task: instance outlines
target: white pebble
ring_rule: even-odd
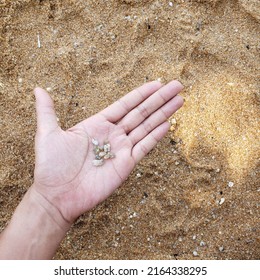
[[[100,152],[99,155],[99,157],[104,157],[106,154],[106,152]]]
[[[52,89],[51,87],[47,87],[46,89],[49,93],[50,91],[51,93]]]
[[[219,202],[219,205],[221,205],[225,202],[225,198],[221,198]]]
[[[197,251],[193,251],[193,255],[196,256],[198,256],[198,252]]]
[[[222,246],[220,246],[219,249],[220,252],[223,252],[224,251],[224,247]]]
[[[177,123],[176,119],[174,117],[172,120],[171,118],[171,123],[172,125],[176,125]]]
[[[40,36],[41,35],[37,34],[37,42],[38,48],[41,48],[41,45]]]
[[[105,153],[110,152],[110,144],[108,143],[104,145],[104,152],[107,152]]]
[[[98,140],[97,140],[93,138],[92,141],[93,145],[98,146],[99,144]]]
[[[196,235],[195,234],[192,238],[194,241],[196,239]]]
[[[234,185],[234,183],[230,181],[229,183],[228,181],[228,187],[233,187]]]
[[[135,175],[139,178],[142,176],[140,175],[142,174],[138,173]]]
[[[207,244],[203,241],[201,241],[200,244],[200,246],[205,246]]]
[[[169,6],[172,7],[173,6],[173,2],[169,2]]]
[[[18,82],[21,83],[23,82],[23,79],[22,78],[18,78]]]

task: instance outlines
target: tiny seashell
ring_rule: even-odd
[[[110,158],[115,158],[115,154],[110,152],[110,154],[109,152]]]
[[[99,154],[99,157],[104,157],[106,154],[106,152],[102,151],[103,152],[99,152],[98,156]]]
[[[108,152],[110,153],[105,154],[104,159],[114,158],[115,156],[115,154]]]
[[[103,165],[104,161],[103,163],[103,159],[99,159],[101,160],[93,160],[93,165],[95,166],[99,166]]]
[[[105,154],[104,159],[109,159],[110,157],[110,155],[109,154]]]
[[[104,151],[106,152],[110,152],[110,144],[108,143],[104,145]]]
[[[93,138],[92,137],[92,141],[93,145],[98,146],[99,144],[98,140],[97,140]]]

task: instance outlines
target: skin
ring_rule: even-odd
[[[82,214],[90,210],[109,196],[125,181],[138,162],[164,137],[170,126],[167,119],[183,105],[183,98],[177,94],[184,88],[177,80],[164,85],[157,81],[153,81],[145,84],[129,93],[102,111],[79,123],[66,131],[62,130],[58,125],[53,102],[47,92],[40,88],[35,89],[37,120],[37,130],[35,142],[35,148],[36,158],[34,176],[34,182],[27,192],[15,211],[9,224],[0,236],[0,259],[52,259],[60,243],[75,220]],[[111,145],[111,150],[117,157],[105,161],[104,165],[96,167],[92,163],[94,158],[92,138],[97,139],[101,142],[108,140]]]

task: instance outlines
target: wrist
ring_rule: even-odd
[[[62,232],[66,233],[69,229],[71,227],[72,223],[68,221],[64,218],[62,214],[59,210],[54,204],[38,191],[36,186],[33,184],[29,190],[27,191],[26,195],[28,195],[28,200],[30,204],[34,205],[34,207],[36,207],[38,212],[42,217],[45,221],[47,221]]]
[[[27,192],[21,202],[16,209],[10,223],[1,235],[0,242],[0,259],[51,259],[54,255],[60,243],[65,236],[71,225],[65,221],[55,206],[54,206],[48,201],[32,186]]]

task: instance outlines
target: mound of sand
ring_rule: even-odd
[[[33,88],[37,85],[48,89],[54,99],[61,126],[65,129],[105,107],[130,90],[146,81],[161,78],[163,82],[178,78],[185,86],[183,93],[186,105],[173,117],[171,132],[136,168],[127,181],[115,194],[95,209],[79,218],[65,239],[56,255],[57,259],[254,259],[260,258],[259,229],[259,153],[259,38],[260,2],[256,0],[182,0],[170,1],[148,0],[144,1],[128,0],[96,1],[52,0],[34,1],[2,0],[0,4],[0,64],[1,148],[0,229],[4,228],[21,198],[33,181],[35,118]]]

